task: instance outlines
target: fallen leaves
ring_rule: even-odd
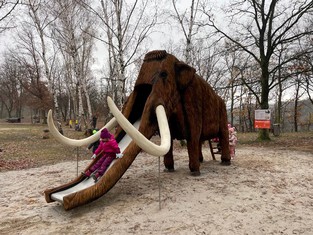
[[[30,168],[34,166],[34,162],[30,159],[19,159],[17,160],[0,160],[0,171],[5,170],[17,170]]]

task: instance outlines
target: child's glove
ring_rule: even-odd
[[[122,153],[118,153],[117,155],[116,153],[116,158],[122,158],[123,156],[123,154]]]
[[[95,159],[96,158],[96,154],[93,154],[91,158],[91,159]]]

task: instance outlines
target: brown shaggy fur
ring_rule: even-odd
[[[189,158],[189,167],[192,174],[199,175],[200,162],[204,160],[201,151],[203,141],[216,137],[220,139],[222,151],[221,158],[223,164],[230,165],[230,160],[228,140],[227,117],[225,102],[218,96],[207,82],[195,73],[195,69],[180,61],[172,55],[163,50],[161,51],[151,51],[146,55],[136,82],[135,87],[123,109],[123,113],[129,120],[133,122],[140,117],[141,121],[140,131],[149,139],[158,129],[154,111],[158,105],[164,105],[168,118],[172,139],[186,139],[187,143]],[[174,163],[172,149],[164,158],[165,167],[170,171],[174,171]],[[140,112],[140,115],[135,114]]]
[[[165,50],[161,50],[163,51],[152,51],[146,54],[144,58],[144,60],[145,62],[151,60],[159,60],[164,59],[167,54]]]

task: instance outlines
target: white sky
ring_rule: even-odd
[[[161,44],[166,44],[170,39],[175,40],[177,40],[182,36],[178,35],[182,32],[177,31],[166,26],[163,26],[156,29],[162,33],[154,33],[151,38],[152,41],[151,46],[151,50],[157,49],[161,47],[163,45]],[[7,33],[0,34],[0,53],[2,53],[7,47],[11,47],[14,42],[13,38],[10,37],[10,32],[5,32]],[[177,6],[180,12],[182,12],[190,8],[191,2],[191,0],[177,0]],[[159,6],[163,8],[168,8],[169,10],[173,10],[172,2],[168,0],[164,0],[164,2],[160,1],[158,2],[160,2]],[[213,0],[211,4],[211,6],[217,7],[229,0]]]
[[[149,46],[149,50],[162,49],[167,49],[162,46],[168,44],[170,40],[177,42],[182,38],[182,33],[180,27],[178,30],[174,28],[167,26],[163,26],[158,28],[161,33],[153,33],[151,36],[151,40]],[[96,62],[93,68],[98,69],[96,70],[102,69],[106,62],[105,54],[105,50],[103,44],[99,42],[96,47],[97,49],[95,54]],[[11,48],[14,43],[14,36],[9,32],[4,33],[0,35],[0,55],[9,47]],[[191,0],[177,0],[178,7],[181,12],[190,8]],[[217,8],[231,0],[211,0],[211,7]],[[171,1],[167,0],[163,0],[167,7],[171,10],[173,9]],[[222,15],[217,13],[217,11],[213,12],[218,15],[222,20]],[[100,73],[95,71],[95,75],[98,77],[97,73]],[[162,5],[162,1],[160,1],[160,6]],[[179,27],[178,23],[176,27]],[[3,56],[0,57],[3,58]]]

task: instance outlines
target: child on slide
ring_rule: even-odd
[[[115,155],[120,153],[120,149],[117,142],[114,137],[114,136],[110,134],[108,130],[105,128],[101,131],[100,138],[100,143],[98,147],[91,158],[94,159],[97,155],[101,153],[102,157],[91,167],[85,172],[81,173],[87,177],[88,177],[92,176],[95,181],[96,182],[104,173],[112,162],[116,157],[117,156]]]

